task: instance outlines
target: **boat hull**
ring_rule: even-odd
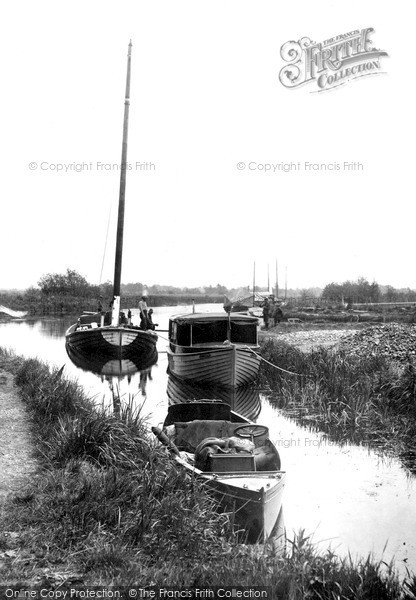
[[[188,470],[194,472],[198,478],[206,484],[208,491],[212,493],[222,511],[230,513],[232,521],[243,534],[246,541],[252,543],[263,543],[275,534],[281,513],[283,492],[285,485],[285,479],[286,475],[284,471],[260,472],[248,472],[212,474],[200,472],[180,458],[176,457],[177,461]]]
[[[254,543],[262,543],[269,539],[274,532],[282,505],[282,499],[285,482],[285,472],[266,474],[243,473],[221,476],[217,475],[215,479],[207,479],[207,486],[212,489],[223,510],[231,512],[237,525],[243,529],[248,541]]]
[[[76,325],[72,325],[68,330],[66,334],[66,340],[67,344],[72,351],[89,355],[107,357],[121,360],[139,356],[150,357],[149,360],[153,360],[156,350],[157,334],[150,330],[142,330],[127,326],[111,326],[80,328]]]
[[[231,344],[200,349],[193,347],[188,351],[181,351],[180,347],[173,351],[169,347],[168,352],[168,363],[170,373],[181,379],[236,387],[248,384],[256,380],[260,364],[260,356],[252,348]]]

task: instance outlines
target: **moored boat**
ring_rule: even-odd
[[[142,329],[131,324],[120,309],[121,271],[122,263],[126,182],[128,122],[130,99],[131,45],[130,41],[128,52],[123,134],[119,202],[113,292],[113,298],[111,304],[111,310],[105,314],[100,312],[83,314],[66,332],[66,342],[72,349],[95,355],[106,356],[120,360],[133,356],[144,356],[154,354],[158,335],[151,329]]]
[[[74,365],[83,370],[94,373],[101,376],[109,376],[121,378],[125,376],[130,376],[136,373],[147,369],[156,364],[158,358],[158,354],[155,347],[148,352],[138,353],[135,348],[129,354],[128,345],[125,349],[125,353],[123,358],[117,356],[112,358],[104,353],[91,353],[85,350],[83,346],[78,347],[72,345],[66,344],[66,350],[69,357]]]
[[[76,352],[79,352],[85,355],[100,356],[122,360],[134,357],[142,358],[146,363],[148,358],[153,361],[152,357],[156,350],[157,334],[151,330],[143,330],[136,326],[121,323],[116,325],[106,325],[95,322],[85,323],[83,315],[78,322],[69,327],[66,333],[66,342],[69,347]],[[99,312],[96,317],[98,321],[100,317]]]
[[[260,394],[258,388],[253,384],[236,387],[227,387],[211,384],[200,384],[195,381],[188,381],[182,380],[170,374],[168,377],[167,390],[167,395],[169,400],[169,404],[176,404],[198,400],[218,400],[229,405],[232,410],[252,421],[255,421],[259,415],[261,410]]]
[[[178,378],[186,380],[195,380],[201,383],[211,383],[235,387],[248,384],[256,379],[260,365],[260,361],[257,329],[259,320],[255,317],[239,314],[209,313],[190,313],[171,317],[169,324],[169,336],[168,359],[169,371]]]
[[[152,432],[170,448],[176,461],[189,473],[201,479],[217,499],[221,509],[231,513],[237,527],[244,532],[244,538],[250,542],[264,542],[276,532],[282,507],[282,496],[285,483],[285,473],[280,468],[280,458],[277,450],[269,438],[267,427],[255,424],[231,410],[229,406],[220,402],[205,401],[174,405],[170,406],[167,417],[163,425],[163,430],[153,427]]]

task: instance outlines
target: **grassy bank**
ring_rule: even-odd
[[[416,372],[413,363],[409,361],[400,366],[383,356],[359,356],[346,350],[321,348],[305,353],[280,340],[268,338],[262,342],[262,354],[268,361],[296,374],[291,375],[278,370],[263,362],[260,377],[261,386],[269,387],[272,401],[302,424],[310,426],[327,434],[331,439],[365,444],[390,452],[399,457],[412,472],[416,473]]]
[[[213,502],[205,493],[199,482],[184,474],[148,434],[146,423],[128,407],[123,408],[117,418],[92,404],[76,384],[66,379],[60,371],[52,371],[36,360],[16,359],[3,353],[0,357],[0,366],[16,372],[16,381],[30,414],[41,468],[38,475],[29,487],[7,502],[0,515],[0,581],[24,585],[37,583],[49,587],[68,585],[181,585],[204,587],[219,585],[260,585],[272,587],[275,598],[376,599],[411,598],[416,585],[412,579],[401,585],[394,573],[370,558],[361,561],[341,560],[331,553],[319,553],[302,533],[289,543],[286,555],[277,554],[272,544],[261,547],[240,544],[232,530],[227,515],[215,514]]]

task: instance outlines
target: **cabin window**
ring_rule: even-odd
[[[192,327],[192,343],[195,344],[214,342],[222,343],[227,340],[227,321],[214,321],[207,323],[195,323]]]
[[[176,329],[176,344],[183,346],[188,346],[191,344],[190,325],[188,324],[183,324],[175,323]],[[174,332],[175,335],[175,329]]]
[[[169,339],[172,341],[176,341],[176,324],[169,320]]]
[[[257,344],[257,327],[255,323],[251,324],[247,323],[243,323],[231,322],[231,342],[236,343]]]

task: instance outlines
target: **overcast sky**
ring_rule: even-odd
[[[102,280],[112,279],[119,170],[110,166],[120,162],[127,45],[133,41],[131,100],[127,181],[125,242],[122,281],[190,286],[223,284],[230,287],[250,284],[255,259],[258,285],[267,284],[267,264],[273,281],[277,258],[281,282],[287,265],[289,287],[305,288],[362,276],[383,284],[416,288],[414,262],[414,189],[415,89],[413,69],[413,6],[409,0],[400,4],[409,10],[394,11],[390,2],[293,1],[193,0],[53,2],[31,0],[2,6],[0,49],[2,58],[1,131],[1,252],[0,289],[35,285],[43,274],[76,269],[92,283],[99,283],[110,210],[110,228]],[[328,92],[316,93],[316,83],[287,90],[279,81],[281,44],[307,36],[317,42],[364,27],[373,27],[372,42],[390,55],[380,60],[384,74],[357,79]],[[315,171],[265,172],[247,165],[307,162],[326,163],[361,162],[361,171]],[[138,169],[135,163],[153,163],[149,170]]]

